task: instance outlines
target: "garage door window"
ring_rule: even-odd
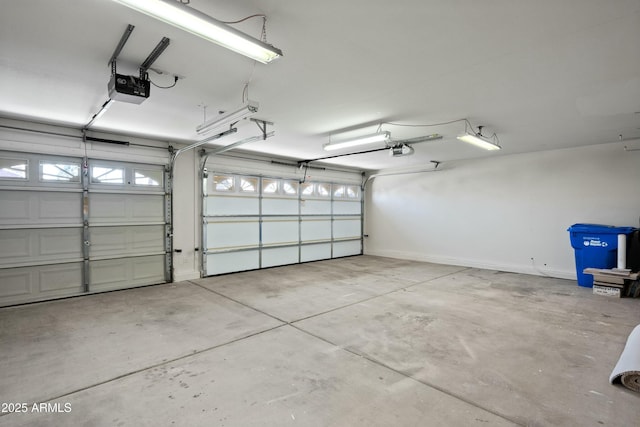
[[[317,195],[321,197],[327,197],[327,199],[330,195],[330,185],[332,184],[327,184],[319,183],[317,186]]]
[[[274,179],[268,179],[264,178],[262,184],[263,194],[276,194],[278,191],[278,181]]]
[[[28,162],[26,159],[22,159],[0,158],[0,179],[6,179],[27,180],[28,174]]]
[[[230,192],[234,191],[234,176],[224,176],[218,175],[214,177],[214,187],[215,191],[222,192]]]
[[[92,166],[91,171],[91,183],[98,184],[124,184],[124,168],[111,167],[105,166]]]
[[[346,194],[346,189],[344,185],[335,185],[333,191],[333,196],[336,198],[344,198]]]
[[[80,182],[80,164],[73,162],[58,162],[40,161],[40,181]]]
[[[157,187],[162,186],[163,180],[163,172],[160,170],[152,170],[134,169],[135,181],[135,185],[142,186],[152,186]]]
[[[240,191],[244,193],[257,193],[258,183],[258,179],[256,178],[242,177],[240,179]]]
[[[296,181],[283,181],[283,193],[286,195],[293,196],[297,196],[298,192],[298,182]]]
[[[301,194],[304,196],[310,196],[314,195],[315,191],[315,184],[313,183],[303,183],[300,188]]]
[[[357,186],[347,186],[346,189],[346,194],[347,198],[354,199],[359,199],[359,187]]]

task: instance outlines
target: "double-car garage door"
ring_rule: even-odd
[[[310,182],[301,182],[297,179],[291,179],[211,172],[204,180],[203,215],[203,269],[204,275],[211,275],[362,254],[362,197],[359,185],[320,181]]]
[[[164,166],[78,158],[9,152],[0,152],[0,306],[165,282],[169,277],[170,260],[168,256],[167,225],[169,215],[165,193],[166,176]]]

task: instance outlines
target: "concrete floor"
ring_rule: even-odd
[[[566,280],[364,256],[249,272],[10,308],[0,309],[0,403],[27,403],[27,413],[0,414],[0,426],[267,426],[640,426],[640,395],[607,382],[631,330],[640,322],[640,300],[603,298]],[[34,412],[33,403],[50,403],[47,412]]]

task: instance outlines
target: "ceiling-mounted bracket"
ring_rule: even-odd
[[[116,64],[117,58],[121,52],[129,38],[135,27],[134,25],[128,24],[125,30],[108,63],[111,68],[111,74],[114,75],[116,74]]]
[[[139,70],[140,78],[146,80],[147,78],[147,71],[151,66],[170,44],[170,39],[164,36],[161,40],[152,51],[140,66]]]
[[[268,138],[267,127],[267,125],[272,125],[272,127],[274,123],[259,119],[251,118],[250,120],[254,122],[258,127],[262,133],[262,139],[265,140]]]

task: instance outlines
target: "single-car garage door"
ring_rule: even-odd
[[[165,198],[165,175],[163,166],[13,152],[0,152],[0,306],[165,282],[168,278],[168,266],[166,232],[167,204]]]

